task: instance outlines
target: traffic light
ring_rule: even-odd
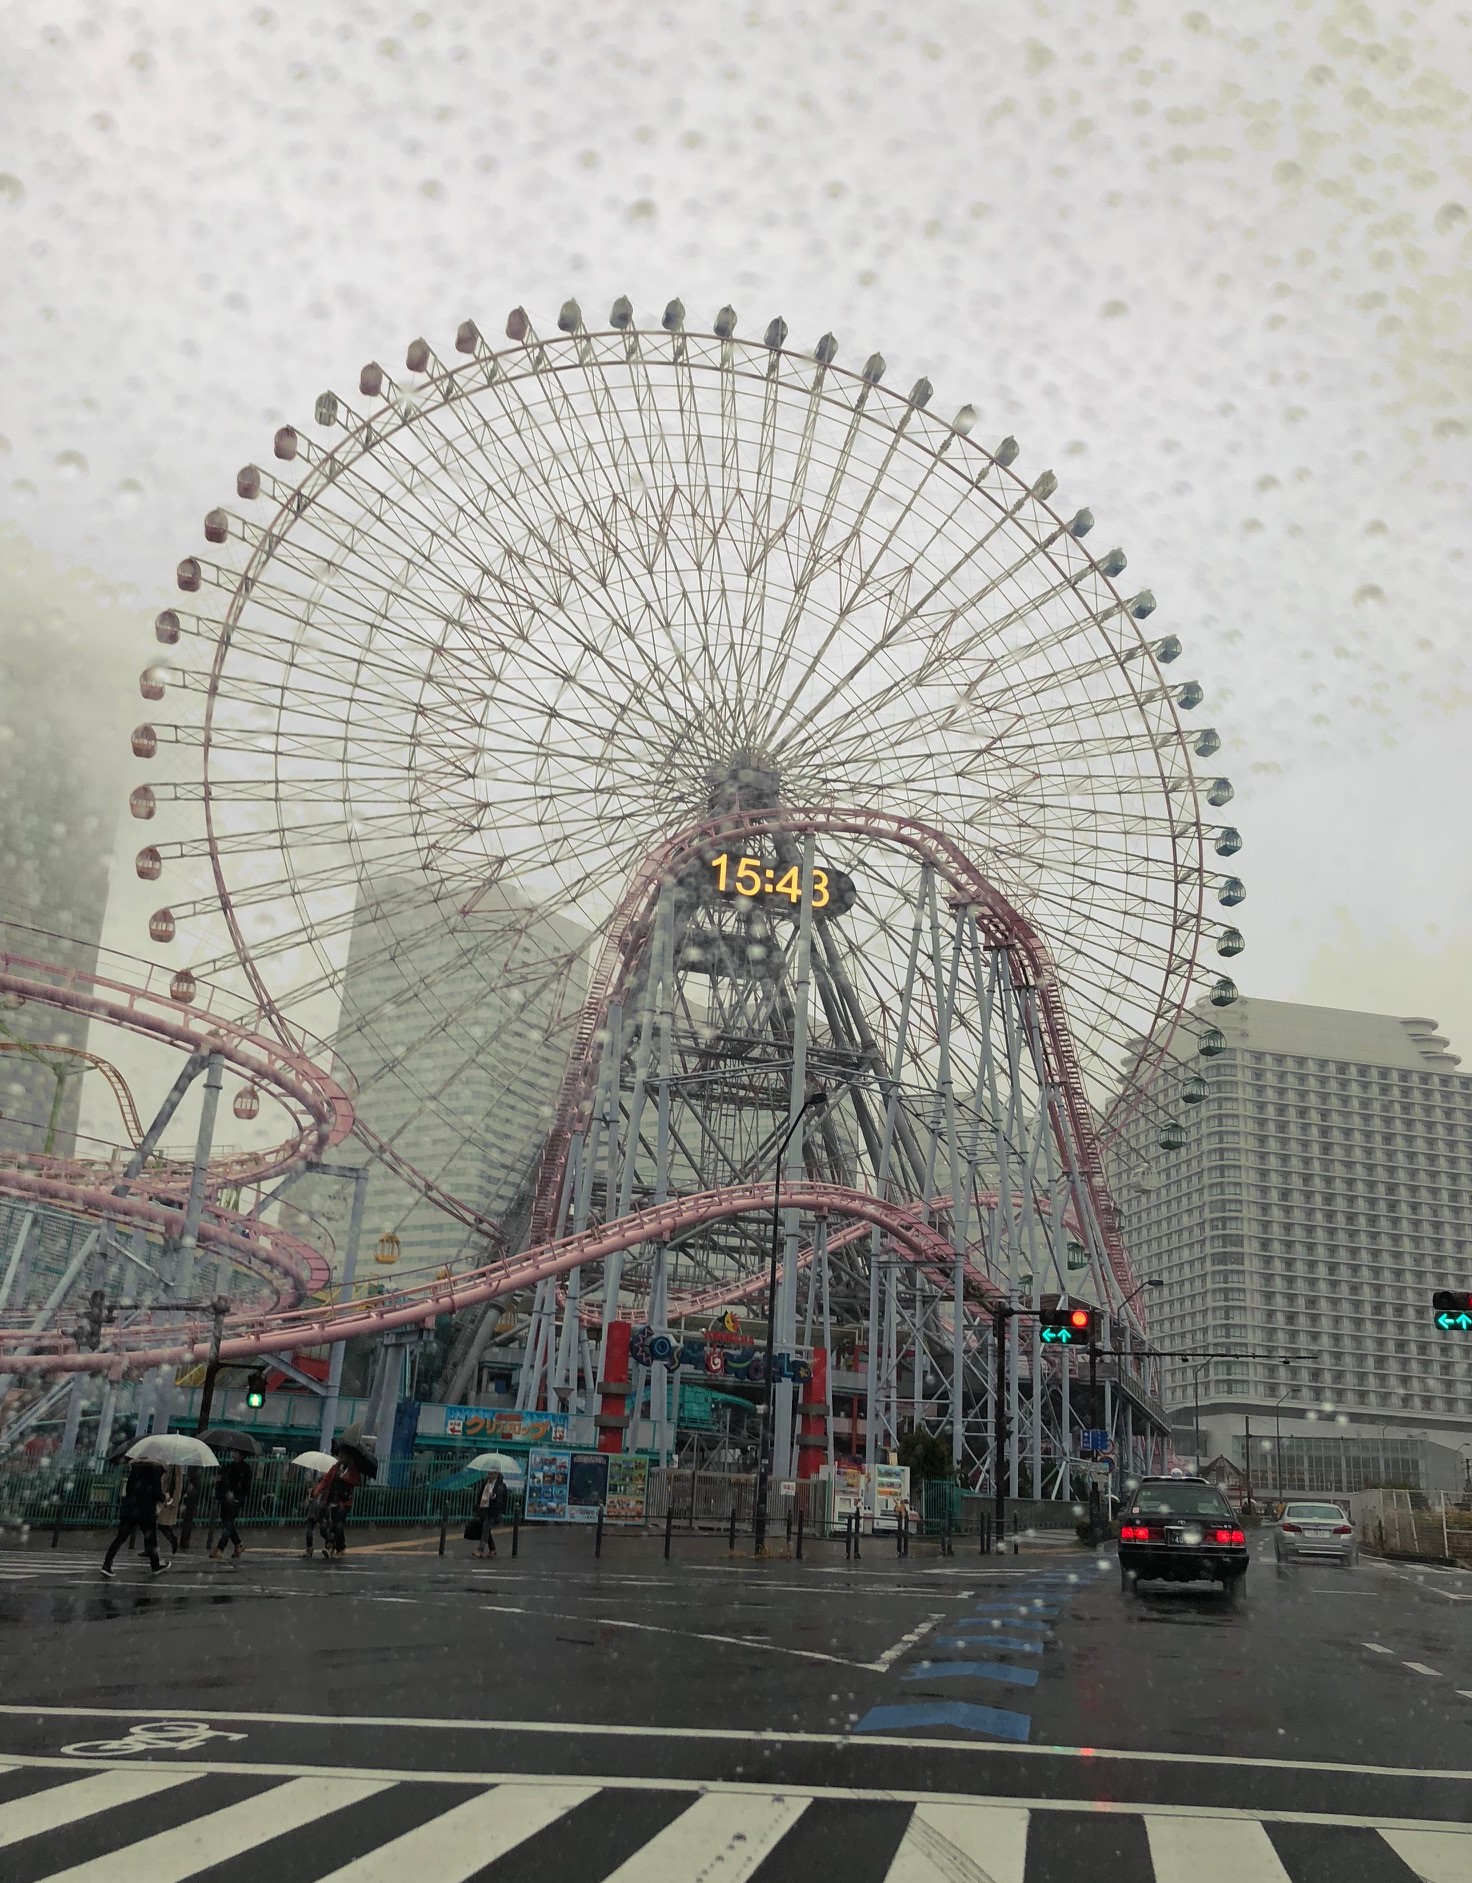
[[[1447,1332],[1472,1333],[1472,1293],[1460,1291],[1440,1290],[1433,1293],[1432,1304],[1434,1321],[1440,1331]]]
[[[1096,1330],[1096,1315],[1094,1309],[1084,1306],[1041,1308],[1038,1315],[1043,1345],[1087,1345],[1093,1340]]]
[[[248,1375],[246,1401],[248,1407],[252,1409],[260,1409],[264,1403],[267,1381],[265,1371],[255,1370]]]

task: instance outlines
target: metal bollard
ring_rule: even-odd
[[[664,1560],[670,1560],[674,1514],[673,1501],[667,1507],[664,1541]]]
[[[896,1535],[896,1556],[901,1558],[904,1554],[904,1537],[905,1513],[902,1511],[897,1514]]]
[[[51,1542],[51,1548],[55,1551],[59,1546],[60,1535],[62,1524],[62,1495],[58,1488]]]
[[[797,1516],[795,1556],[796,1560],[802,1560],[803,1555],[804,1521],[803,1511],[799,1509]]]
[[[862,1525],[862,1510],[857,1510],[854,1514],[854,1543],[853,1556],[855,1561],[861,1560],[861,1550],[860,1546]]]
[[[447,1513],[443,1506],[440,1515],[438,1549],[438,1556],[444,1557],[446,1549],[447,1523]]]
[[[846,1517],[845,1524],[845,1561],[851,1560],[852,1556],[853,1534],[853,1515],[850,1511]]]
[[[793,1508],[789,1506],[786,1517],[786,1541],[790,1546],[793,1536],[793,1531],[794,1513]]]
[[[599,1505],[597,1515],[595,1533],[595,1558],[601,1558],[604,1520],[604,1506]]]
[[[512,1517],[512,1536],[511,1553],[514,1560],[519,1554],[519,1540],[520,1512],[518,1507],[513,1506]]]
[[[1012,1553],[1015,1557],[1019,1553],[1019,1515],[1014,1511],[1012,1521]]]
[[[736,1545],[737,1517],[736,1502],[733,1498],[730,1514],[728,1545],[730,1552],[734,1553]]]

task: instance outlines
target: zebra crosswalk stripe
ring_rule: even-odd
[[[70,1781],[24,1797],[0,1803],[0,1849],[124,1804],[135,1802],[193,1781],[198,1773],[152,1768],[139,1770],[113,1770]]]
[[[694,1883],[715,1873],[723,1883],[739,1883],[748,1878],[802,1814],[810,1801],[802,1796],[751,1797],[728,1793],[706,1793],[603,1880],[608,1883]]]
[[[506,1783],[477,1794],[435,1818],[328,1874],[319,1883],[402,1883],[405,1877],[418,1875],[438,1883],[460,1883],[597,1793],[598,1786]]]
[[[53,1874],[44,1883],[182,1883],[202,1870],[390,1788],[391,1781],[304,1777],[290,1780],[255,1797],[225,1807],[196,1820],[150,1836]]]
[[[1053,1834],[1099,1810],[1087,1801],[923,1797],[913,1804],[879,1791],[776,1791],[568,1777],[468,1781],[465,1797],[405,1830],[405,1811],[388,1809],[393,1835],[344,1863],[340,1846],[357,1804],[391,1792],[408,1804],[420,1781],[402,1774],[309,1773],[279,1777],[247,1798],[213,1808],[223,1774],[153,1765],[58,1776],[58,1783],[0,1803],[0,1847],[30,1842],[29,1877],[48,1837],[81,1823],[85,1837],[43,1883],[184,1883],[222,1862],[304,1832],[317,1841],[293,1845],[293,1874],[322,1883],[402,1883],[408,1876],[463,1883],[508,1854],[519,1878],[555,1861],[538,1838],[566,1820],[581,1873],[605,1883],[750,1882],[771,1860],[782,1877],[801,1874],[817,1848],[843,1849],[845,1871],[863,1883],[955,1883],[959,1877],[1011,1883],[1060,1883],[1059,1852],[1095,1846]],[[1350,1851],[1369,1877],[1398,1862],[1424,1883],[1468,1883],[1472,1878],[1472,1831],[1453,1822],[1231,1813],[1166,1805],[1113,1807],[1106,1818],[1115,1851],[1133,1852],[1130,1883],[1309,1883]],[[180,1803],[194,1818],[126,1841],[122,1825],[139,1821],[129,1808],[177,1787],[191,1789]],[[882,1815],[882,1829],[844,1844],[848,1808]],[[1087,1883],[1089,1870],[1068,1868],[1067,1883]],[[26,1760],[0,1760],[0,1772],[21,1770]],[[422,1778],[442,1785],[452,1774],[425,1773]]]

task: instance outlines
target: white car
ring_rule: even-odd
[[[1358,1558],[1358,1539],[1353,1525],[1337,1504],[1305,1502],[1288,1502],[1274,1529],[1274,1552],[1277,1563],[1313,1560],[1337,1562],[1346,1568],[1353,1567]]]

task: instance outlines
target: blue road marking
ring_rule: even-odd
[[[1025,1617],[996,1617],[991,1619],[969,1616],[957,1618],[946,1625],[952,1628],[986,1638],[994,1632],[1004,1628],[1035,1631],[1039,1633],[1046,1633],[1052,1625],[1049,1621],[1032,1619]]]
[[[928,1645],[936,1647],[961,1648],[973,1653],[980,1647],[1007,1652],[1021,1652],[1040,1655],[1044,1650],[1044,1644],[1038,1640],[988,1635],[984,1636],[968,1635],[933,1637]]]
[[[1028,1714],[963,1702],[933,1701],[874,1707],[856,1725],[853,1731],[901,1734],[924,1727],[947,1726],[1019,1742],[1028,1742],[1032,1720]]]
[[[966,1661],[922,1661],[904,1671],[901,1678],[908,1681],[929,1679],[967,1677],[993,1681],[998,1683],[1030,1687],[1036,1685],[1039,1677],[1037,1669],[1016,1667],[1000,1662]]]

